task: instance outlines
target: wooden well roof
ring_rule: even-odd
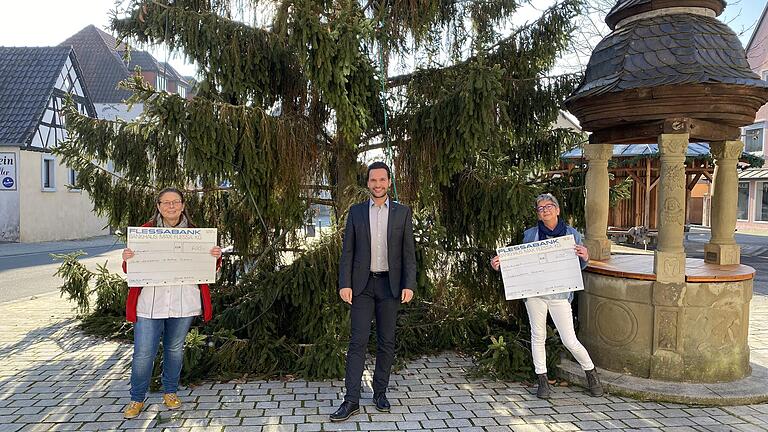
[[[578,118],[582,127],[591,132],[621,128],[625,143],[643,142],[658,135],[654,124],[672,119],[691,119],[699,122],[697,127],[690,125],[692,139],[707,141],[738,138],[738,128],[752,123],[756,112],[768,99],[768,84],[750,69],[743,47],[735,33],[706,10],[722,11],[724,4],[721,0],[709,0],[665,2],[650,0],[620,0],[605,21],[617,24],[617,18],[658,10],[658,14],[642,15],[625,21],[599,43],[591,57],[581,84],[565,102],[567,109]],[[615,137],[615,133],[594,135],[596,139]],[[635,134],[630,129],[639,124],[644,132]],[[623,141],[600,141],[613,143]],[[685,6],[696,7],[689,10]]]

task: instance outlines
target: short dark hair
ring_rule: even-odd
[[[376,169],[384,169],[386,170],[388,179],[391,179],[391,171],[389,167],[386,163],[379,161],[375,161],[377,162],[374,162],[368,166],[367,179],[371,178],[370,177],[370,171]]]
[[[173,187],[166,187],[159,191],[156,196],[156,203],[160,203],[160,199],[164,194],[169,193],[173,193],[177,194],[182,202],[183,203],[185,202],[185,198],[183,193],[180,189]]]

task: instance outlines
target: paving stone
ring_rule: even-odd
[[[23,352],[0,364],[0,432],[74,430],[261,431],[304,431],[347,430],[366,431],[417,430],[474,432],[479,431],[555,431],[598,430],[673,431],[768,430],[768,404],[727,407],[701,407],[642,401],[608,395],[598,398],[589,397],[578,387],[557,387],[553,399],[546,401],[535,398],[535,388],[512,382],[470,379],[466,374],[473,365],[471,360],[451,352],[415,360],[391,378],[388,394],[393,405],[391,413],[379,413],[371,403],[370,379],[373,362],[369,361],[364,380],[362,412],[345,423],[331,423],[327,417],[339,406],[345,391],[341,380],[316,382],[295,381],[208,382],[178,391],[186,403],[179,411],[170,412],[163,406],[158,393],[150,393],[145,411],[136,420],[124,421],[122,411],[128,400],[131,345],[83,337],[69,319],[72,315],[71,307],[52,295],[50,300],[39,298],[11,305],[0,303],[0,347],[12,346],[32,334],[35,342]],[[752,319],[751,326],[761,325],[761,338],[757,343],[751,328],[749,341],[755,352],[768,349],[768,320]],[[756,293],[752,304],[768,317],[768,297]]]

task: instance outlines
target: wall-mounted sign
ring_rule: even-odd
[[[11,152],[0,152],[0,191],[7,190],[17,190],[17,161],[16,154]]]

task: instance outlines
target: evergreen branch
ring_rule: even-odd
[[[553,5],[545,10],[540,17],[530,23],[520,27],[511,34],[488,47],[481,50],[476,54],[464,60],[442,68],[434,68],[420,69],[410,73],[390,77],[387,82],[388,88],[393,88],[409,84],[416,77],[422,75],[428,75],[437,71],[458,70],[476,61],[480,57],[487,57],[498,56],[501,50],[509,47],[514,48],[519,37],[525,33],[530,31],[543,23],[562,8],[573,8],[574,0],[567,0],[563,2]],[[505,80],[522,82],[529,81],[537,81],[547,79],[557,79],[568,75],[578,76],[578,73],[566,73],[566,74],[551,76],[538,76],[521,78],[508,76]]]
[[[80,155],[73,156],[77,158],[84,164],[89,165],[93,168],[110,176],[121,182],[130,182],[126,178],[99,165],[95,162]],[[135,182],[131,182],[132,186],[136,187],[143,188],[153,191],[157,190],[154,186],[146,184],[136,184]]]
[[[299,186],[303,189],[307,189],[319,191],[323,190],[324,191],[334,191],[335,187],[334,186],[326,185],[308,184],[304,184],[306,185],[301,185]]]
[[[387,143],[380,143],[370,144],[362,146],[361,146],[356,149],[356,153],[361,154],[359,153],[364,153],[371,150],[378,149],[382,149],[387,147]],[[390,143],[393,147],[397,145]]]
[[[441,69],[420,69],[408,74],[398,75],[391,77],[387,83],[388,87],[391,88],[403,86],[408,84],[421,74],[426,74],[446,70],[443,68]],[[506,82],[525,82],[549,80],[555,80],[565,78],[578,78],[583,75],[579,72],[568,72],[557,75],[539,75],[534,77],[522,78],[518,78],[507,76],[500,78]]]
[[[287,108],[296,102],[304,99],[307,86],[296,57],[286,46],[283,38],[267,30],[252,27],[208,11],[200,11],[184,7],[183,2],[176,2],[172,7],[153,0],[135,3],[135,8],[123,19],[113,18],[111,24],[113,29],[117,31],[121,40],[129,37],[143,44],[167,44],[170,50],[181,48],[190,59],[200,65],[206,82],[210,83],[211,92],[229,96],[228,100],[256,101],[259,106],[271,106],[278,100],[285,102]],[[233,73],[225,65],[234,65],[238,69]],[[166,28],[172,28],[173,32],[167,32]]]
[[[336,206],[334,200],[330,199],[315,198],[311,197],[304,198],[308,203],[313,204],[323,205],[332,207]]]

